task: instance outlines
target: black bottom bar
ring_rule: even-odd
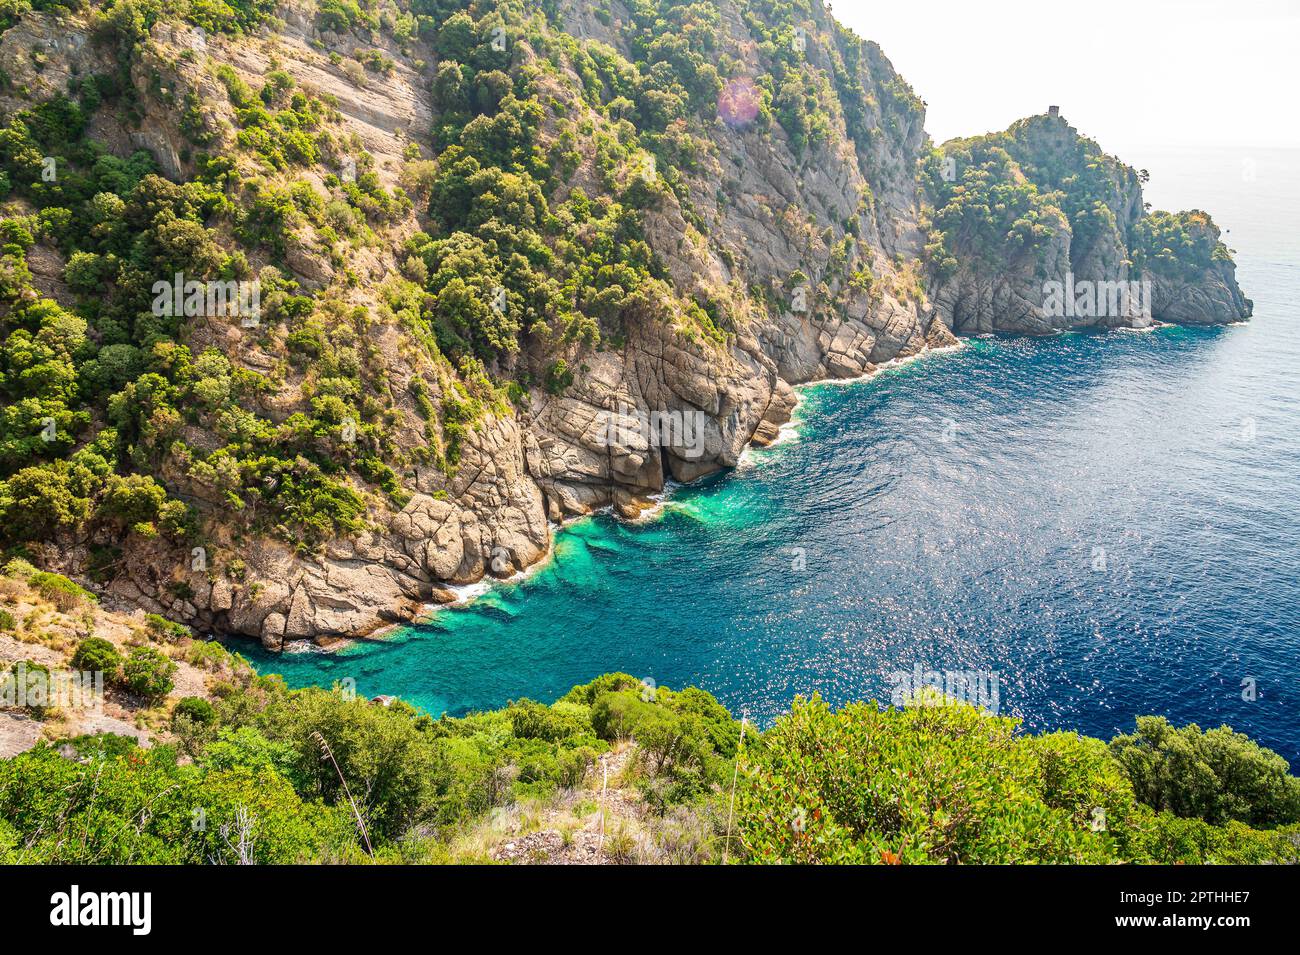
[[[609,919],[607,938],[649,929],[661,938],[688,924],[695,940],[703,926],[730,940],[786,922],[810,931],[848,924],[872,939],[932,936],[936,939],[1048,937],[1077,939],[1132,936],[1184,938],[1193,933],[1225,942],[1256,929],[1277,931],[1294,925],[1294,873],[1282,867],[1077,867],[778,869],[750,868],[630,868],[597,872],[590,868],[396,868],[374,867],[230,868],[124,868],[34,867],[0,869],[0,884],[10,931],[80,937],[110,937],[133,948],[237,937],[248,931],[261,942],[377,943],[393,932],[444,933],[457,926],[502,940],[516,931],[525,937]],[[117,920],[117,925],[72,925],[70,922]]]

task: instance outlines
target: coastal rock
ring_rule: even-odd
[[[267,650],[280,650],[283,646],[286,628],[286,619],[282,613],[271,613],[264,619],[261,629],[261,643]]]
[[[1148,327],[1154,320],[1206,324],[1239,320],[1250,314],[1250,306],[1235,282],[1232,264],[1213,224],[1204,213],[1148,214],[1142,198],[1142,176],[1081,135],[1057,114],[1021,119],[1005,132],[944,144],[944,175],[930,180],[928,194],[936,208],[934,244],[939,250],[929,261],[932,311],[953,332],[970,335],[1003,332],[1039,335],[1079,327]],[[961,216],[987,199],[997,208],[962,225]],[[1014,192],[992,199],[980,192],[991,185]],[[1213,263],[1198,267],[1183,258],[1202,254]],[[1170,240],[1164,230],[1179,230],[1179,238]]]
[[[458,367],[437,347],[419,286],[402,318],[385,289],[408,268],[407,240],[431,225],[427,194],[401,213],[366,220],[367,239],[339,259],[326,231],[305,221],[291,230],[274,265],[303,292],[329,292],[329,325],[355,321],[341,359],[376,370],[374,386],[357,403],[378,409],[394,468],[392,488],[341,467],[337,472],[364,503],[363,529],[331,540],[298,540],[267,518],[256,488],[238,515],[225,492],[194,478],[188,465],[169,460],[158,474],[172,495],[193,507],[202,527],[204,560],[196,565],[190,544],[102,530],[92,545],[123,550],[100,594],[114,604],[172,616],[203,630],[247,635],[278,651],[286,641],[365,634],[456,598],[448,586],[511,576],[549,554],[553,523],[606,508],[633,520],[673,481],[690,482],[736,465],[748,443],[770,444],[797,405],[793,384],[866,375],[886,362],[957,343],[955,336],[1003,331],[1043,334],[1086,322],[1045,312],[1044,282],[1132,280],[1129,234],[1145,213],[1137,173],[1093,151],[1060,117],[1033,117],[1000,138],[1008,181],[1033,187],[1030,242],[1001,224],[984,244],[955,229],[942,268],[927,251],[935,194],[916,179],[930,153],[922,105],[875,43],[856,40],[815,3],[807,11],[807,67],[825,77],[826,135],[799,142],[755,100],[753,115],[698,110],[655,135],[691,154],[637,211],[635,230],[655,268],[594,347],[529,333],[495,364]],[[439,58],[419,36],[401,44],[377,30],[373,48],[391,63],[380,76],[352,69],[355,37],[318,29],[313,10],[289,2],[275,31],[197,39],[191,28],[159,21],[139,43],[130,73],[132,123],[109,111],[95,113],[90,133],[118,156],[143,148],[170,179],[192,178],[195,150],[183,131],[201,127],[213,155],[234,154],[240,123],[217,68],[257,90],[276,69],[339,111],[328,139],[358,154],[385,190],[407,184],[411,156],[434,157],[435,102],[427,64]],[[118,75],[111,42],[96,43],[87,17],[30,11],[0,36],[0,66],[12,81],[0,93],[6,117],[31,106],[17,91],[50,97],[89,75]],[[241,372],[269,384],[248,402],[271,428],[311,411],[323,381],[292,360],[286,327],[254,330],[200,317],[186,323],[184,342],[195,356],[213,348]],[[554,206],[579,187],[599,202],[618,197],[598,159],[598,138],[621,139],[619,122],[580,94],[589,80],[565,61],[563,81],[539,78],[578,130],[577,169],[548,199]],[[1196,273],[1151,273],[1155,319],[1196,323],[1234,321],[1251,314],[1227,260]],[[637,61],[622,3],[606,18],[584,1],[558,0],[550,23]],[[773,57],[737,2],[720,0],[717,51],[757,77],[771,70]],[[70,534],[43,553],[42,563],[87,580],[91,548]],[[44,248],[30,257],[40,292],[71,303],[59,251]],[[186,421],[178,433],[199,456],[214,452],[230,439]],[[1091,174],[1087,206],[1071,206],[1057,169]],[[319,190],[345,157],[332,154],[293,175]],[[238,173],[287,190],[290,179],[250,165]],[[540,383],[562,353],[573,381]],[[559,141],[553,115],[542,124],[538,150]],[[474,407],[473,421],[450,423],[447,407]],[[540,54],[521,39],[517,54],[526,64]],[[1093,324],[1139,324],[1144,318],[1122,316]],[[974,157],[971,141],[961,141],[951,154]],[[272,264],[259,249],[249,267]],[[837,102],[853,88],[853,111]],[[525,383],[501,398],[506,381]]]
[[[1156,275],[1152,279],[1152,311],[1157,320],[1179,324],[1198,325],[1215,325],[1243,321],[1253,314],[1253,303],[1245,297],[1235,279],[1235,266],[1230,262],[1220,262],[1205,270],[1194,280]]]

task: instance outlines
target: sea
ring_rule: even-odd
[[[1176,724],[1229,725],[1298,763],[1300,743],[1300,151],[1255,148],[1187,149],[1136,146],[1121,157],[1151,174],[1146,197],[1158,208],[1210,210],[1237,255],[1239,281],[1256,307],[1251,321],[1227,327],[1067,333],[1048,338],[990,337],[890,367],[863,381],[805,386],[795,419],[772,448],[748,451],[738,467],[695,484],[672,488],[658,509],[634,524],[597,514],[559,529],[551,559],[515,581],[476,589],[426,622],[336,651],[270,654],[249,643],[237,644],[262,672],[280,672],[291,686],[345,684],[363,694],[395,694],[436,715],[494,708],[523,697],[548,701],[603,672],[624,671],[660,686],[706,688],[737,715],[767,726],[799,695],[888,703],[903,674],[964,674],[997,691],[981,702],[1033,732],[1064,729],[1104,738],[1132,730],[1136,715],[1164,715]]]

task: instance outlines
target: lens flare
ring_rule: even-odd
[[[747,78],[739,78],[729,81],[721,92],[718,101],[719,117],[730,127],[740,129],[750,126],[756,119],[759,107],[759,92],[753,81]]]

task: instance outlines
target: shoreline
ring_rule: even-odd
[[[694,537],[693,521],[682,519],[686,513],[702,521],[700,543],[728,534],[725,524],[736,519],[761,553],[766,526],[784,528],[784,511],[766,507],[770,494],[797,503],[809,462],[818,462],[817,473],[836,474],[852,466],[853,455],[827,454],[827,437],[854,432],[885,413],[890,431],[907,433],[911,410],[889,413],[884,404],[896,394],[911,407],[926,409],[926,394],[937,388],[958,387],[970,370],[980,377],[987,363],[1010,383],[1023,358],[1034,364],[1035,342],[1010,340],[982,346],[967,340],[968,350],[957,362],[921,362],[914,371],[888,377],[858,391],[812,391],[818,382],[799,387],[807,406],[790,398],[791,426],[806,439],[806,445],[765,457],[755,452],[753,472],[701,482],[686,494],[673,487],[658,508],[679,510],[672,523],[639,534],[622,520],[575,529],[575,539],[556,543],[566,558],[526,591],[508,591],[477,607],[474,614],[442,617],[431,626],[409,628],[384,645],[361,645],[334,659],[301,656],[285,661],[280,671],[272,657],[257,655],[266,672],[285,672],[291,686],[329,685],[338,673],[355,673],[361,681],[358,693],[406,696],[435,711],[463,712],[465,706],[496,706],[520,691],[547,700],[552,667],[574,671],[573,683],[599,671],[599,663],[617,659],[616,669],[659,675],[658,668],[670,663],[681,685],[699,683],[706,672],[713,675],[705,686],[738,704],[754,689],[765,707],[772,687],[780,688],[782,669],[740,635],[721,644],[728,657],[738,652],[753,655],[752,667],[712,669],[710,663],[725,656],[705,654],[697,660],[689,641],[677,641],[671,648],[628,651],[615,623],[644,602],[616,591],[658,590],[656,565],[645,560],[657,549],[665,548],[672,586],[664,591],[688,608],[699,591],[690,581]],[[1149,361],[1165,354],[1185,357],[1189,368],[1200,368],[1195,360],[1217,341],[1212,329],[1194,329],[1187,347],[1176,325],[1169,332],[1146,338],[1098,336],[1081,352],[1064,340],[1044,348],[1065,362],[1082,355],[1098,368],[1150,369]],[[740,592],[712,601],[709,630],[720,630],[751,598]],[[749,632],[786,630],[786,622],[768,616],[765,611],[784,602],[781,588],[769,590],[766,583],[753,594],[769,594]],[[606,564],[604,544],[621,540],[633,558]],[[880,678],[876,668],[863,666],[860,676],[869,688]],[[768,674],[773,678],[751,689],[745,673]],[[833,509],[839,493],[825,488],[820,502]],[[929,660],[924,641],[907,658]],[[1073,718],[1064,728],[1090,732]],[[674,611],[666,610],[655,630],[661,630]],[[1042,713],[1031,709],[1016,714],[1042,719]],[[744,510],[751,502],[763,508],[761,515]],[[806,525],[790,524],[792,535],[802,533]],[[618,580],[605,579],[610,568],[619,570]],[[633,652],[625,667],[618,654]],[[776,558],[773,571],[784,571],[783,562]],[[581,632],[567,633],[570,619]],[[1205,716],[1188,712],[1187,721]],[[664,685],[676,685],[665,674]]]
[[[648,496],[650,502],[633,517],[621,516],[614,504],[605,505],[588,513],[549,523],[548,548],[537,560],[506,578],[497,578],[487,573],[477,581],[464,584],[443,584],[438,589],[456,594],[454,601],[425,603],[419,616],[406,621],[394,621],[365,634],[331,638],[328,645],[309,639],[286,643],[281,653],[304,654],[337,654],[358,643],[386,641],[399,631],[427,623],[441,611],[465,609],[482,597],[505,585],[522,583],[549,566],[555,555],[560,535],[576,524],[606,515],[621,523],[636,526],[649,525],[661,519],[672,506],[672,498],[676,492],[727,471],[747,470],[755,465],[752,454],[799,442],[805,420],[797,413],[806,403],[805,392],[823,386],[842,387],[864,384],[886,372],[903,368],[929,356],[957,353],[969,347],[968,339],[959,339],[955,344],[936,347],[927,346],[917,353],[884,361],[865,374],[843,379],[827,378],[790,385],[798,397],[788,419],[780,425],[777,437],[765,445],[749,439],[735,465],[685,484],[669,480],[661,491]]]
[[[392,621],[365,633],[325,638],[325,642],[309,639],[287,642],[280,653],[340,653],[358,643],[387,641],[400,631],[428,623],[441,611],[465,609],[482,597],[502,586],[522,583],[549,566],[555,555],[560,535],[578,523],[606,515],[623,524],[645,526],[660,520],[673,505],[673,498],[677,492],[728,471],[738,472],[748,470],[756,465],[755,455],[800,441],[805,420],[799,413],[807,405],[808,393],[823,387],[849,387],[867,383],[886,373],[904,368],[930,356],[953,354],[966,350],[977,340],[994,340],[1002,336],[990,333],[958,338],[953,344],[925,347],[913,354],[886,360],[863,374],[848,378],[824,378],[790,385],[797,397],[787,420],[780,425],[777,436],[766,444],[749,439],[735,464],[685,484],[669,480],[662,490],[647,496],[648,503],[631,516],[620,513],[617,505],[610,503],[584,514],[549,522],[548,546],[537,560],[508,577],[497,578],[488,573],[478,580],[463,584],[439,584],[436,589],[455,594],[453,600],[423,604],[419,614],[406,620]],[[1124,327],[1097,329],[1100,333],[1115,332],[1148,333],[1164,329],[1184,327],[1176,323],[1158,322],[1140,329]],[[1089,329],[1067,329],[1055,333],[1061,335],[1086,333]],[[1245,320],[1231,325],[1249,325]]]
[[[522,583],[549,566],[555,555],[560,535],[577,524],[605,515],[620,523],[635,526],[646,526],[659,520],[671,509],[676,492],[728,471],[745,471],[755,466],[755,455],[800,441],[805,420],[799,413],[807,405],[808,393],[823,387],[849,387],[867,383],[886,373],[904,368],[930,356],[955,354],[968,349],[975,340],[994,340],[1002,336],[988,333],[958,338],[953,344],[924,348],[913,354],[886,360],[863,374],[848,378],[824,378],[790,385],[797,397],[787,420],[780,425],[777,436],[766,444],[749,439],[735,464],[685,484],[669,480],[662,490],[647,496],[648,503],[631,516],[621,514],[616,504],[606,504],[587,513],[549,522],[548,548],[537,560],[508,577],[497,578],[488,573],[478,580],[463,584],[440,584],[436,589],[456,595],[451,601],[425,603],[418,615],[406,620],[389,622],[367,633],[326,638],[327,642],[305,639],[286,643],[281,653],[339,653],[358,643],[387,641],[399,631],[429,623],[440,611],[465,609],[482,597],[502,586]],[[1176,323],[1158,322],[1140,329],[1125,327],[1097,329],[1098,333],[1121,332],[1143,334],[1183,326]],[[1081,328],[1057,331],[1056,335],[1082,334],[1089,330]],[[1244,321],[1222,326],[1249,325]]]

